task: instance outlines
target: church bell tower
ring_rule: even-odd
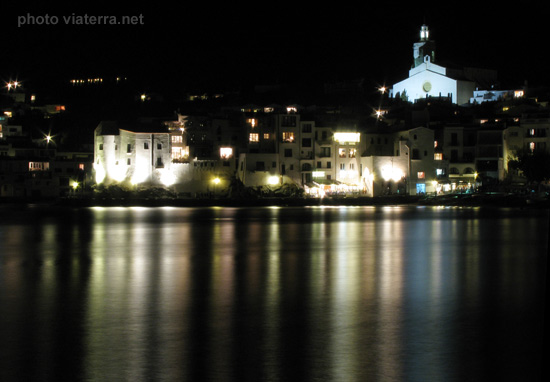
[[[413,48],[413,56],[414,60],[413,67],[416,67],[426,61],[426,56],[428,56],[430,62],[435,62],[435,43],[429,39],[429,27],[425,24],[421,26],[420,35],[420,41],[414,43]]]

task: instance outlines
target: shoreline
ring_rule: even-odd
[[[277,206],[284,207],[333,206],[377,206],[400,205],[427,206],[495,207],[532,208],[550,209],[550,198],[535,199],[511,194],[451,194],[435,196],[416,196],[394,195],[371,197],[356,196],[350,197],[331,197],[319,198],[285,197],[233,198],[104,198],[85,197],[75,198],[70,197],[52,200],[24,199],[0,199],[0,205],[15,204],[34,204],[76,208],[83,207],[133,207],[249,207]]]

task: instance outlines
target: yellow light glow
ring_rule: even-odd
[[[218,184],[220,183],[220,178],[217,177],[213,179],[213,183],[217,185]]]
[[[404,173],[399,169],[395,167],[389,165],[382,167],[381,172],[382,178],[387,181],[391,180],[396,181],[398,181],[404,177]]]
[[[360,133],[348,132],[337,132],[339,133],[334,133],[334,140],[340,143],[356,143],[360,142]]]
[[[94,164],[94,167],[93,165],[96,174],[95,179],[96,179],[96,183],[101,183],[104,181],[106,174],[105,170],[102,166],[98,164]]]
[[[71,184],[72,188],[74,189],[78,188],[79,184],[77,181],[73,181]]]
[[[176,177],[173,173],[173,172],[167,169],[165,169],[162,173],[160,179],[161,183],[162,183],[166,186],[170,186],[174,184],[176,181]]]
[[[118,182],[124,180],[126,174],[125,167],[117,164],[112,164],[110,165],[109,165],[107,170],[109,177]]]
[[[277,176],[272,176],[268,177],[268,184],[271,185],[275,185],[279,183],[279,177]]]
[[[131,179],[131,183],[135,185],[138,184],[142,183],[146,180],[148,176],[148,172],[145,168],[145,166],[140,166],[136,165],[134,168],[134,172],[132,177]]]

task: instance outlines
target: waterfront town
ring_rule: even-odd
[[[262,196],[295,196],[312,198],[353,197],[466,195],[482,192],[545,196],[549,173],[546,165],[550,151],[550,109],[548,105],[548,89],[527,83],[502,84],[495,69],[461,67],[438,60],[428,25],[422,25],[410,57],[403,57],[404,66],[411,62],[408,76],[399,82],[368,88],[363,80],[323,83],[322,97],[296,97],[283,86],[256,87],[253,98],[229,91],[188,92],[176,101],[167,101],[162,94],[129,92],[131,79],[123,77],[72,78],[62,85],[64,96],[43,98],[23,81],[10,79],[3,88],[0,114],[0,200],[55,200],[61,198],[85,198],[122,192],[189,200]]]

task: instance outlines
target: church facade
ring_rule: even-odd
[[[395,83],[390,91],[390,97],[395,98],[400,98],[409,102],[414,102],[417,100],[432,97],[441,97],[450,99],[455,104],[461,105],[469,102],[477,86],[475,82],[467,78],[464,71],[444,67],[435,63],[435,44],[429,37],[429,30],[427,26],[422,25],[420,35],[420,41],[413,44],[413,66],[409,71],[409,77],[399,82]]]

